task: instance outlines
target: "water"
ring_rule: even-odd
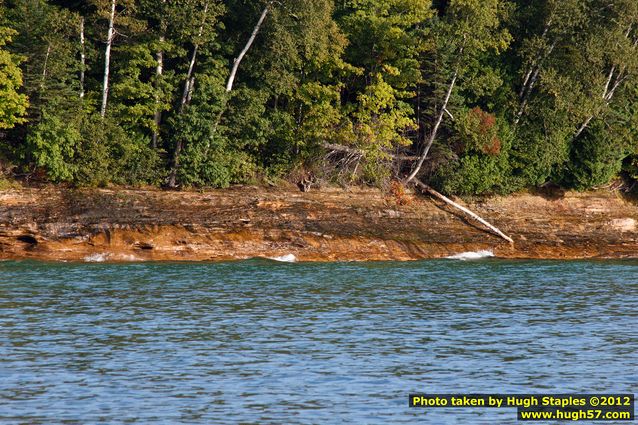
[[[494,260],[467,262],[448,260],[405,263],[337,264],[290,264],[256,261],[216,264],[57,264],[26,262],[0,262],[0,423],[70,423],[210,424],[223,423],[350,423],[515,424],[515,410],[415,410],[407,407],[408,392],[486,392],[490,393],[597,392],[634,392],[638,379],[638,262],[510,262]]]

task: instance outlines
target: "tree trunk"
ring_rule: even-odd
[[[482,218],[468,209],[456,203],[427,185],[420,181],[421,180],[416,179],[414,183],[424,191],[448,204],[457,209],[458,209],[473,219],[477,221],[485,226],[490,230],[500,237],[512,244],[514,243],[513,239],[505,234],[499,229]]]
[[[341,152],[356,155],[365,156],[365,152],[359,149],[337,144],[325,142],[321,142],[321,146],[334,152]],[[421,158],[418,156],[411,156],[403,155],[388,153],[386,152],[387,155],[394,160],[399,161],[416,161]]]
[[[246,54],[249,50],[253,43],[267,15],[272,4],[270,1],[263,10],[261,15],[257,23],[254,28],[252,33],[249,39],[243,49],[235,60],[230,74],[227,83],[226,88],[226,92],[232,91],[233,86],[237,71],[241,62]]]
[[[617,69],[616,65],[613,65],[610,70],[609,74],[607,76],[605,85],[603,89],[602,98],[607,106],[611,103],[616,91],[623,82],[630,76],[625,72],[626,70],[625,66],[621,67],[614,79]],[[576,132],[573,139],[577,139],[584,131],[595,116],[595,114],[590,114]],[[625,33],[625,37],[629,38],[634,25],[632,23]],[[638,47],[638,38],[632,43],[632,48],[635,49]],[[612,85],[612,80],[614,81]]]
[[[525,75],[519,95],[520,101],[519,108],[514,120],[514,125],[517,126],[523,115],[533,89],[537,80],[539,74],[542,67],[542,63],[547,59],[554,49],[557,43],[555,39],[551,46],[544,52],[540,51]],[[553,22],[553,12],[551,12],[541,35],[541,39],[545,40]]]
[[[204,154],[207,155],[210,146],[210,142],[216,133],[223,116],[226,111],[227,104],[230,98],[229,94],[232,90],[238,69],[241,62],[251,47],[263,24],[273,2],[271,1],[266,5],[261,14],[259,19],[252,32],[250,37],[242,50],[238,56],[234,61],[226,86],[226,95],[222,100],[221,108],[215,120],[212,125],[210,136],[206,143]]]
[[[532,67],[530,69],[526,75],[523,86],[521,90],[520,97],[521,98],[519,108],[514,121],[514,125],[518,125],[525,111],[525,109],[529,101],[530,96],[538,79],[539,74],[542,67],[542,63],[547,59],[554,49],[557,41],[555,41],[549,48],[545,55],[539,56],[536,64]]]
[[[199,46],[195,45],[192,53],[187,74],[185,81],[184,88],[180,104],[179,114],[183,113],[185,107],[188,103],[193,86],[194,81],[193,74],[195,64]]]
[[[194,78],[193,74],[199,47],[196,43],[193,48],[185,81],[179,109],[179,114],[183,113],[185,108],[190,101],[192,91],[194,84]],[[176,175],[179,164],[179,157],[183,148],[183,141],[179,138],[176,142],[176,146],[173,155],[172,162],[167,185],[172,188],[176,187]],[[202,37],[207,15],[209,5],[206,3],[205,5],[202,22],[199,29],[198,38]]]
[[[155,100],[154,127],[152,137],[152,145],[153,149],[157,148],[159,136],[159,129],[161,121],[162,113],[160,106],[160,95],[156,91]],[[156,67],[156,74],[158,85],[163,74],[164,56],[162,49],[156,53],[157,66]],[[164,43],[165,37],[162,35],[159,39],[160,43]]]
[[[179,113],[181,114],[188,102],[193,86],[193,74],[199,47],[197,43],[196,43],[193,48],[185,81],[184,86],[182,97],[180,102],[180,106]],[[204,9],[202,22],[199,29],[198,34],[198,39],[202,37],[205,23],[206,22],[209,5],[210,4],[206,3]]]
[[[235,60],[226,85],[226,93],[231,92],[233,87],[237,72],[240,64],[246,54],[249,50],[261,28],[273,2],[269,2],[265,7],[249,39],[243,49]],[[184,89],[180,109],[180,113],[188,101],[190,90],[191,92],[194,81],[192,74],[198,47],[197,44],[194,48]],[[173,157],[173,162],[167,183],[169,187],[176,187],[176,173],[179,166],[179,156],[183,147],[183,142],[178,139]],[[228,97],[225,97],[220,111],[212,125],[211,135],[207,143],[206,150],[207,150],[211,139],[215,134],[224,112]],[[201,28],[203,29],[203,23]]]
[[[584,131],[588,126],[591,121],[594,117],[593,115],[590,115],[583,123],[579,128],[577,131],[574,136],[574,139],[577,139]]]
[[[526,91],[527,91],[528,83],[533,74],[538,63],[542,60],[543,56],[542,53],[539,53],[535,61],[531,65],[527,72],[523,81],[523,84],[519,93],[519,98],[523,98]],[[546,36],[551,26],[551,24],[553,19],[554,18],[550,17],[543,30],[541,37],[541,39],[545,39]]]
[[[85,95],[84,87],[85,77],[86,64],[85,43],[85,38],[84,29],[85,21],[84,17],[80,17],[80,58],[81,62],[80,71],[80,91],[79,95],[80,99],[83,99]]]
[[[116,5],[116,0],[111,0],[111,4],[109,20],[109,26],[106,45],[105,54],[105,61],[103,85],[102,101],[100,114],[103,119],[106,113],[106,109],[108,100],[109,86],[110,60],[111,54],[111,49],[114,36],[114,25]]]
[[[440,109],[434,126],[430,134],[418,161],[416,166],[408,177],[404,180],[404,184],[407,184],[415,178],[419,172],[435,140],[444,116],[446,112],[449,101],[458,77],[458,68],[454,73],[453,77],[450,83],[443,103]]]
[[[41,84],[41,89],[44,89],[45,87],[46,78],[47,74],[48,60],[50,55],[51,49],[51,44],[49,43],[47,47],[43,68]]]

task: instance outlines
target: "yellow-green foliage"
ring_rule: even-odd
[[[620,174],[636,177],[638,144],[638,0],[117,0],[111,23],[111,0],[68,1],[14,0],[0,3],[0,152],[20,175],[35,171],[55,182],[95,185],[141,183],[224,187],[262,176],[285,178],[300,169],[317,174],[320,180],[381,185],[393,179],[401,181],[411,173],[446,192],[469,194],[510,191],[552,182],[581,189],[604,184]],[[110,23],[114,26],[107,87],[104,92],[106,42]],[[225,90],[232,66],[238,66],[232,90]],[[97,114],[104,93],[109,94],[105,115]]]
[[[0,129],[8,129],[12,128],[16,125],[26,121],[25,116],[28,105],[28,100],[26,95],[19,93],[22,83],[22,73],[19,67],[19,58],[15,55],[10,53],[5,46],[12,41],[12,37],[17,33],[13,30],[6,27],[0,27]]]

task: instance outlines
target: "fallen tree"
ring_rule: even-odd
[[[482,224],[500,237],[512,244],[514,243],[513,239],[504,233],[499,229],[482,218],[468,209],[453,201],[424,183],[417,179],[413,179],[414,184],[425,192],[453,207],[463,212],[468,216]]]
[[[424,192],[463,212],[463,213],[481,224],[500,237],[512,244],[514,243],[513,239],[504,233],[499,229],[482,218],[468,209],[453,201],[416,178],[406,181],[405,184],[412,183],[418,187]],[[359,149],[331,143],[323,142],[322,146],[328,150],[342,152],[353,155],[365,156],[365,152]],[[389,156],[395,160],[412,161],[420,160],[421,156],[412,156],[394,155],[388,153]]]

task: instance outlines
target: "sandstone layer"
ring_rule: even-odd
[[[591,258],[638,258],[638,205],[613,192],[567,193],[553,197],[528,194],[485,198],[463,204],[510,235],[516,242],[512,245],[435,200],[419,195],[399,199],[375,190],[322,189],[304,193],[291,189],[245,187],[206,192],[168,192],[159,190],[95,189],[78,190],[54,187],[0,190],[0,259],[30,259],[76,261],[106,260],[111,261],[198,261],[239,259],[293,255],[301,261],[336,261],[410,260],[444,257],[468,251],[491,250],[497,257],[564,259]]]

